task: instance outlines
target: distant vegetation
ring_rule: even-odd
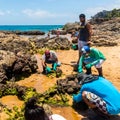
[[[120,17],[120,9],[114,9],[110,11],[108,11],[104,10],[100,12],[99,12],[95,15],[91,17],[91,22],[94,23],[92,22],[96,23],[100,23],[114,18],[119,17]]]
[[[102,12],[98,12],[97,14],[92,17],[93,18],[111,18],[109,19],[116,17],[120,17],[120,9],[114,9],[110,11],[103,10]]]

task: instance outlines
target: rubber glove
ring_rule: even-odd
[[[82,73],[83,72],[82,68],[79,68],[78,66],[78,73]]]
[[[92,67],[92,66],[93,65],[91,63],[84,66],[88,69]]]
[[[93,65],[91,66],[98,64],[100,60],[99,59],[91,63]]]
[[[47,66],[45,69],[47,74],[51,72],[51,68]]]
[[[72,44],[72,49],[75,50],[77,49],[77,45],[76,44]]]
[[[99,59],[91,63],[86,65],[85,67],[89,69],[90,68],[94,65],[98,64],[99,63]]]
[[[72,96],[73,102],[76,102],[76,96],[75,98],[76,94],[73,94]]]
[[[55,72],[57,68],[57,63],[54,63],[53,66],[52,70],[53,69]]]
[[[83,65],[83,58],[84,60],[83,56],[83,54],[80,58],[78,65],[78,73],[82,73],[83,71],[82,67]]]

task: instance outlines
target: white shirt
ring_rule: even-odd
[[[54,114],[50,116],[50,120],[68,120],[66,119],[60,115],[56,114]]]
[[[50,51],[50,58],[48,60],[56,61],[57,56],[56,52],[55,52],[51,50]],[[43,54],[42,58],[45,62],[46,59],[45,54]]]

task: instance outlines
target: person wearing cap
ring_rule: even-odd
[[[83,46],[91,44],[90,43],[92,33],[92,29],[90,23],[89,24],[86,20],[86,16],[84,14],[80,14],[79,16],[80,22],[80,30],[78,36],[78,42],[79,56],[79,60],[81,55],[81,50]]]
[[[79,73],[77,77],[78,80],[81,86],[80,91],[79,93],[75,95],[74,93],[73,98],[73,102],[77,103],[83,100],[89,107],[90,108],[96,113],[97,113],[97,116],[93,116],[96,118],[92,119],[92,118],[89,120],[110,120],[110,116],[112,115],[116,115],[120,113],[120,93],[110,81],[102,77],[93,75],[88,75],[84,73]]]
[[[42,57],[42,63],[43,69],[43,73],[50,73],[52,69],[53,70],[56,71],[58,65],[59,67],[60,65],[59,61],[58,63],[58,58],[56,52],[51,50],[46,50]],[[52,68],[51,68],[48,66],[46,65],[48,64],[52,64]]]
[[[103,63],[106,59],[102,52],[95,48],[91,48],[88,46],[83,46],[81,50],[82,52],[82,54],[79,61],[78,70],[79,73],[83,72],[82,66],[83,67],[84,65],[87,71],[86,70],[86,74],[91,74],[91,67],[94,66],[95,66],[95,67],[97,70],[99,74],[99,76],[103,76],[102,69],[102,65]]]

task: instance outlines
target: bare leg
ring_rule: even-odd
[[[101,76],[103,76],[102,70],[102,66],[101,68],[97,68],[97,70],[99,74],[99,76],[103,77]]]
[[[91,108],[96,108],[96,106],[88,101],[86,97],[86,95],[84,91],[82,94],[82,97],[85,103]]]

